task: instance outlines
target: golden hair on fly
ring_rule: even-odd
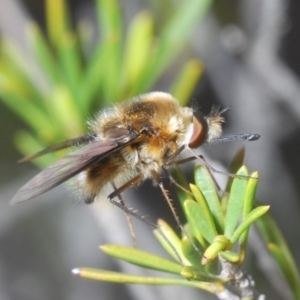
[[[112,199],[126,189],[149,178],[156,182],[160,182],[160,174],[162,170],[166,170],[174,165],[179,154],[186,148],[196,148],[206,143],[242,139],[251,141],[260,138],[257,134],[240,133],[222,136],[223,111],[215,109],[206,117],[189,107],[181,107],[176,99],[169,94],[161,92],[152,92],[115,105],[98,113],[95,119],[88,122],[91,132],[84,136],[69,140],[49,147],[33,155],[26,157],[21,161],[27,161],[50,152],[73,146],[78,148],[40,173],[23,186],[12,199],[10,203],[19,203],[38,196],[73,177],[77,178],[77,188],[87,204],[91,202],[108,186],[112,185],[115,190],[108,198]]]

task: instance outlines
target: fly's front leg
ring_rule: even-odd
[[[190,237],[186,230],[183,226],[181,222],[174,206],[173,203],[172,199],[169,197],[169,193],[168,192],[165,188],[162,181],[160,176],[156,171],[152,170],[151,174],[153,179],[155,180],[160,188],[165,199],[174,217],[177,224],[180,229],[184,234],[192,245],[199,255],[203,255],[202,254]]]
[[[171,183],[172,184],[186,193],[191,194],[189,195],[193,195],[191,191],[187,189],[189,188],[188,187],[186,188],[177,182],[169,172],[168,169],[164,168],[163,169],[163,170],[166,174]]]

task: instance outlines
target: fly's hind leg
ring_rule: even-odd
[[[120,194],[129,188],[130,188],[140,183],[144,178],[143,174],[139,174],[121,186],[117,188],[114,187],[115,191],[108,195],[109,200],[112,201],[113,198],[118,197],[119,197]]]
[[[137,241],[136,236],[131,217],[129,216],[131,215],[128,211],[129,209],[123,199],[121,195],[121,193],[125,191],[127,189],[137,184],[143,180],[143,178],[142,174],[139,174],[139,175],[133,178],[120,187],[118,189],[116,186],[114,182],[112,180],[112,184],[114,191],[108,197],[111,203],[112,202],[115,206],[117,201],[113,199],[117,197],[119,199],[118,204],[119,202],[120,206],[125,213],[126,218],[129,228],[133,240],[133,244],[136,249],[137,245]]]
[[[144,222],[159,233],[173,251],[179,263],[183,264],[182,260],[177,251],[160,228],[159,226],[149,221],[139,214],[134,210],[128,207],[124,201],[121,196],[121,193],[133,186],[138,184],[139,183],[144,179],[144,175],[142,174],[138,174],[138,175],[127,182],[120,187],[116,188],[116,187],[113,182],[114,191],[109,195],[108,196],[110,202],[116,206],[122,209],[126,214],[126,218],[130,220],[129,225],[132,236],[134,240],[134,244],[136,245],[136,239],[132,223],[130,216],[132,216]],[[114,199],[117,197],[119,200]]]

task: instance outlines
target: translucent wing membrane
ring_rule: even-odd
[[[131,143],[135,140],[137,136],[135,136],[128,141],[123,143],[114,141],[94,141],[71,153],[58,161],[38,174],[21,188],[9,203],[14,204],[28,200],[44,193],[78,174],[93,164],[101,160]]]
[[[96,134],[87,134],[89,135],[82,136],[78,138],[68,140],[58,144],[52,145],[32,155],[27,156],[18,161],[20,163],[32,160],[48,153],[58,151],[72,146],[76,146],[84,144],[86,144],[92,141],[96,138]]]

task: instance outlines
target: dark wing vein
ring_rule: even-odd
[[[44,193],[74,176],[78,174],[90,166],[98,161],[100,161],[111,154],[132,143],[138,137],[136,136],[127,142],[119,143],[115,141],[95,141],[73,152],[61,159],[38,174],[21,188],[12,199],[10,203],[13,204],[19,203],[33,198]]]
[[[67,148],[73,146],[77,146],[91,142],[96,138],[96,134],[88,134],[77,138],[68,140],[58,144],[52,145],[38,152],[23,158],[18,161],[20,163],[26,162],[48,153],[53,152]]]

